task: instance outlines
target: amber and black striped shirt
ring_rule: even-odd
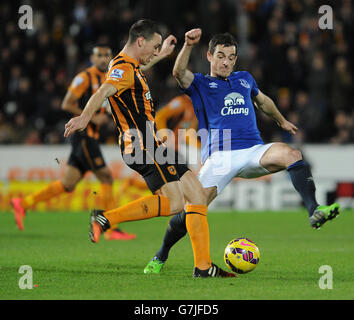
[[[140,69],[138,61],[121,52],[111,61],[105,82],[113,85],[118,91],[108,99],[111,107],[113,117],[119,132],[119,142],[122,152],[127,153],[133,152],[132,135],[138,138],[138,144],[142,150],[146,149],[146,143],[148,136],[154,139],[155,144],[159,145],[160,143],[156,136],[155,113],[153,102],[146,78]]]

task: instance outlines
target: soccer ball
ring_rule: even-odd
[[[241,274],[247,273],[251,271],[256,267],[259,262],[260,256],[260,251],[256,244],[252,241],[246,238],[236,238],[228,243],[225,249],[224,256],[224,260],[227,267],[232,271],[236,273]]]

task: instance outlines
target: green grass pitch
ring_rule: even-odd
[[[25,222],[24,232],[18,231],[11,212],[0,212],[0,299],[73,299],[184,300],[206,299],[217,300],[259,299],[354,299],[354,211],[344,210],[338,218],[325,224],[319,231],[310,228],[306,212],[301,210],[294,212],[230,212],[210,213],[208,217],[210,229],[211,255],[214,262],[226,269],[223,260],[223,251],[227,243],[235,237],[245,236],[256,242],[261,250],[260,263],[253,272],[230,279],[192,279],[193,257],[188,235],[171,250],[170,258],[160,275],[143,275],[143,268],[159,247],[169,218],[159,218],[122,224],[121,228],[138,234],[137,239],[132,241],[107,241],[102,238],[98,244],[90,243],[88,237],[88,213],[79,212],[73,213],[51,212],[45,213],[29,212]],[[23,265],[32,266],[34,289],[19,289],[19,268]],[[324,274],[318,272],[322,264],[331,266],[333,273],[333,289],[320,289],[319,280]]]

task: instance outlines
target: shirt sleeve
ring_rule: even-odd
[[[89,79],[87,74],[85,73],[87,72],[81,72],[73,79],[68,89],[77,99],[80,99],[87,89],[88,89],[89,85]]]
[[[251,97],[254,97],[258,95],[259,93],[259,89],[257,84],[255,80],[251,74],[249,74],[251,79]]]
[[[105,79],[104,83],[108,83],[112,85],[117,89],[117,93],[115,94],[119,95],[125,91],[126,90],[134,86],[134,70],[132,66],[130,64],[126,63],[127,64],[119,64],[116,66],[110,68],[107,74],[106,81]]]
[[[180,96],[178,96],[174,98],[167,104],[169,110],[172,115],[178,114],[183,111],[183,105],[182,100]]]
[[[191,98],[193,105],[194,110],[196,114],[203,108],[202,97],[203,92],[202,79],[203,75],[199,73],[194,73],[194,78],[191,84],[188,88],[182,90],[182,92],[189,96]]]
[[[192,95],[196,94],[196,88],[198,85],[200,81],[199,76],[199,74],[195,73],[194,76],[194,78],[191,84],[188,88],[184,89],[182,89],[182,92],[186,94],[191,97]]]

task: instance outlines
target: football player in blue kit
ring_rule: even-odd
[[[304,160],[300,151],[284,143],[279,142],[264,144],[257,126],[254,106],[270,117],[284,130],[294,135],[298,129],[295,125],[285,119],[279,111],[271,98],[261,92],[251,74],[246,71],[233,72],[237,59],[237,43],[233,36],[228,33],[215,35],[210,41],[207,56],[210,66],[210,75],[190,72],[187,68],[193,46],[199,42],[202,33],[201,29],[192,29],[185,34],[185,41],[183,47],[177,57],[174,65],[173,74],[181,88],[192,100],[195,113],[199,123],[199,129],[208,130],[208,143],[202,143],[201,154],[203,164],[199,173],[198,177],[206,193],[209,204],[226,186],[234,177],[254,178],[284,170],[288,171],[292,182],[302,199],[308,212],[311,227],[318,229],[326,222],[339,214],[340,206],[335,203],[329,206],[319,205],[316,200],[315,193],[316,189],[310,169]],[[186,234],[185,215],[182,211],[171,219],[163,240],[162,246],[155,256],[144,269],[144,273],[159,273],[167,259],[169,251],[174,244]]]

